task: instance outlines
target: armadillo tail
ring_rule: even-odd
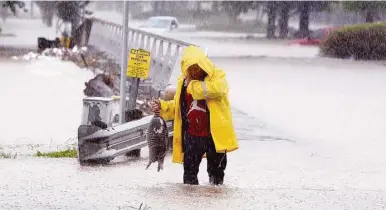
[[[161,160],[158,160],[158,170],[156,171],[160,172],[158,171],[163,170],[163,162],[165,161]]]

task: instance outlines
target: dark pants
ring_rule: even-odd
[[[185,133],[183,142],[184,158],[183,167],[184,165],[184,173],[183,178],[184,184],[198,185],[198,180],[197,176],[199,171],[199,167],[203,157],[204,153],[206,153],[207,163],[207,170],[209,177],[210,181],[217,185],[223,183],[224,176],[224,172],[226,168],[227,162],[227,158],[225,153],[216,153],[215,146],[212,137],[196,137]]]

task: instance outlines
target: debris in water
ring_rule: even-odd
[[[36,59],[38,56],[39,55],[33,52],[29,52],[29,53],[23,56],[23,60],[27,60],[28,61],[32,59]]]
[[[74,46],[72,50],[73,53],[78,53],[79,51],[77,46]]]

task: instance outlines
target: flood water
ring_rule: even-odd
[[[155,209],[385,209],[386,199],[385,167],[386,162],[385,147],[386,102],[384,94],[386,90],[386,67],[381,63],[318,58],[308,50],[316,49],[297,47],[302,56],[291,56],[291,52],[284,44],[273,48],[252,41],[222,42],[199,38],[218,54],[226,49],[241,48],[236,53],[225,56],[213,56],[213,63],[225,70],[230,87],[229,97],[232,105],[236,130],[241,148],[229,154],[224,187],[209,187],[205,160],[201,163],[199,181],[203,186],[194,187],[182,186],[182,165],[172,163],[169,155],[165,162],[164,171],[157,173],[154,167],[145,170],[148,150],[144,148],[140,159],[117,158],[109,165],[100,167],[80,166],[75,159],[50,159],[25,156],[35,150],[22,145],[36,144],[55,145],[63,144],[76,133],[80,120],[84,82],[91,78],[92,74],[70,63],[53,60],[24,61],[0,60],[0,96],[3,102],[0,111],[2,118],[0,140],[1,147],[12,146],[11,150],[21,152],[16,159],[0,159],[0,205],[2,209],[132,209],[143,203]],[[254,55],[265,51],[265,56],[246,58],[248,50]],[[179,72],[174,72],[170,81],[174,83]]]

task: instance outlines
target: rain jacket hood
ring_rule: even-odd
[[[228,98],[228,89],[229,89],[225,73],[214,65],[200,48],[195,46],[188,46],[185,50],[181,59],[181,69],[182,73],[178,80],[175,94],[173,100],[169,101],[160,100],[161,104],[161,116],[166,120],[174,120],[173,145],[173,154],[172,161],[176,163],[183,163],[182,138],[182,123],[180,105],[181,94],[184,78],[187,74],[187,70],[189,66],[196,64],[208,74],[203,81],[191,80],[186,90],[190,94],[191,94],[194,100],[206,100],[208,106],[210,117],[210,129],[217,153],[231,152],[238,149],[238,144],[232,120],[232,115],[230,105]]]
[[[210,79],[213,75],[216,67],[215,66],[209,59],[205,54],[205,52],[200,48],[196,46],[190,46],[185,49],[185,51],[181,60],[181,68],[183,76],[187,77],[187,70],[191,65],[196,64],[207,73]]]

